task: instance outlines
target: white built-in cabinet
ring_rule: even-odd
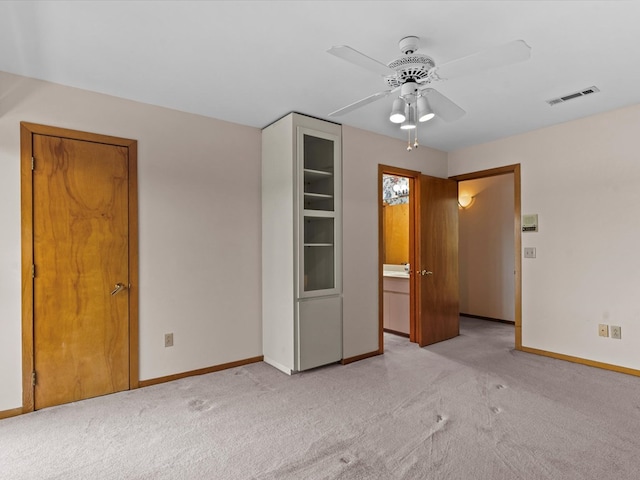
[[[341,214],[342,208],[341,165],[341,126],[295,113],[291,113],[262,130],[262,283],[263,351],[264,361],[289,374],[342,360],[342,303]]]

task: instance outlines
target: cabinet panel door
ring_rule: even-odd
[[[298,370],[305,370],[342,360],[342,300],[340,296],[332,296],[302,300],[298,302]]]

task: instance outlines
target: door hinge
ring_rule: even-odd
[[[35,170],[35,159],[32,155],[31,160],[31,169],[34,170]]]
[[[32,373],[32,386],[36,386],[36,373],[34,370]]]
[[[35,278],[36,275],[35,266],[36,265],[32,264],[32,278]]]

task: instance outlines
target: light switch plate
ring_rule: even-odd
[[[534,247],[525,247],[524,250],[524,258],[536,258],[536,248]]]
[[[522,232],[538,232],[538,214],[529,214],[527,215],[522,215]]]

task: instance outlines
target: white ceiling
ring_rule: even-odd
[[[428,54],[439,64],[520,38],[533,48],[529,61],[431,85],[467,111],[463,118],[449,124],[438,118],[420,126],[419,143],[449,151],[640,102],[640,1],[290,1],[146,1],[130,1],[4,1],[0,2],[0,70],[260,128],[293,110],[329,120],[328,113],[387,87],[381,77],[326,53],[332,45],[348,45],[386,64],[399,56],[398,39],[411,34],[421,38],[420,53]],[[392,137],[406,138],[388,118],[393,97],[389,97],[332,120]],[[551,107],[544,101],[596,85],[602,92]]]

